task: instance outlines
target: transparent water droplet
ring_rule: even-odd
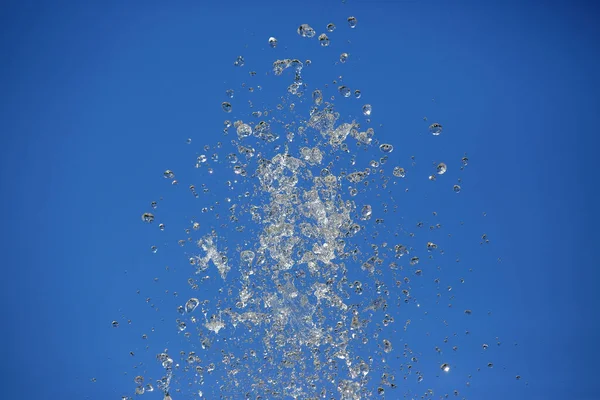
[[[370,116],[372,112],[372,106],[370,104],[366,104],[362,107],[362,111],[365,116]]]
[[[468,164],[468,157],[464,156],[461,160],[461,162],[463,166],[467,166]]]
[[[450,371],[450,367],[449,364],[445,363],[443,363],[440,367],[444,372],[448,372]]]
[[[357,24],[357,19],[353,16],[349,16],[347,20],[350,28],[355,28]]]
[[[438,174],[442,175],[443,174],[447,171],[447,167],[445,163],[439,163],[436,168]]]
[[[227,102],[223,102],[222,104],[222,108],[225,112],[230,113],[232,111],[232,107],[231,103]]]
[[[361,211],[361,215],[363,220],[369,220],[372,214],[372,207],[369,205],[364,205]]]
[[[393,348],[391,342],[389,340],[385,339],[383,341],[384,352],[386,353],[390,353],[391,352]]]
[[[361,91],[357,89],[358,90],[355,90],[354,94],[355,98],[360,99],[361,97]]]
[[[191,298],[186,302],[185,306],[185,310],[187,313],[191,313],[192,312],[196,309],[199,304],[199,300],[196,298]]]
[[[277,44],[278,44],[278,40],[274,37],[270,37],[268,40],[268,42],[271,48],[276,48]]]
[[[119,325],[120,324],[116,321],[112,321],[111,325],[112,325],[113,328],[117,328]]]
[[[151,252],[155,254],[156,252],[157,254],[157,246],[151,246]]]
[[[344,52],[345,53],[341,53],[340,57],[340,61],[341,63],[345,63],[347,60],[349,56],[349,54]]]
[[[323,99],[322,92],[318,89],[313,92],[312,97],[315,104],[319,106],[320,105],[322,104]]]
[[[189,137],[186,141],[186,145],[187,143],[188,145],[192,143],[192,139],[190,138]]]
[[[315,34],[315,30],[307,24],[303,24],[298,27],[297,32],[300,36],[308,38],[312,38]]]
[[[334,23],[330,23],[326,25],[328,26],[326,27],[328,32],[333,32],[336,28],[335,24]]]
[[[400,167],[395,167],[393,170],[393,175],[396,177],[404,178],[406,176],[404,168]]]
[[[391,153],[393,150],[393,145],[389,144],[381,144],[379,147],[381,152],[386,153]]]
[[[151,213],[143,213],[141,217],[143,221],[147,223],[151,223],[153,222],[155,218],[153,214]]]
[[[459,193],[461,190],[461,186],[457,185],[455,185],[453,186],[453,190],[455,193]]]
[[[245,61],[243,56],[238,56],[235,62],[234,61],[234,66],[240,67],[244,66],[245,62]]]
[[[338,89],[340,93],[342,96],[347,98],[348,97],[351,95],[351,89],[343,85],[338,88]]]
[[[142,385],[144,381],[144,377],[139,375],[134,378],[134,382],[139,385]]]
[[[329,46],[330,42],[329,39],[326,34],[322,33],[324,34],[320,34],[318,38],[319,42],[321,45],[321,46],[325,47]]]
[[[437,136],[441,134],[442,132],[442,125],[438,123],[434,123],[429,126],[429,128],[430,132],[435,136]]]
[[[159,229],[162,231],[164,231],[165,227],[166,226],[162,223],[160,224],[159,225]]]

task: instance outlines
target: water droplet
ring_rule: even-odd
[[[459,185],[455,185],[453,186],[453,190],[455,193],[459,193],[461,191],[461,187]]]
[[[188,145],[192,143],[192,139],[190,138],[189,137],[186,141],[186,145],[187,143]]]
[[[154,252],[154,254],[157,253],[157,246],[151,246],[151,250],[153,254]]]
[[[322,92],[318,89],[314,91],[312,95],[313,100],[316,105],[321,105],[323,99]]]
[[[321,45],[321,46],[325,47],[329,46],[330,41],[326,34],[322,33],[324,34],[320,34],[318,38],[319,42]]]
[[[442,175],[443,174],[447,171],[447,167],[445,163],[439,163],[436,168],[438,174]]]
[[[436,181],[436,179],[437,179],[435,175],[431,175],[427,178],[431,181]]]
[[[160,225],[159,223],[159,229],[162,231],[164,231],[165,226],[162,222]]]
[[[349,54],[347,53],[341,53],[340,57],[340,61],[341,63],[345,63],[347,60],[349,56]]]
[[[434,123],[429,126],[429,128],[430,132],[435,136],[437,136],[441,134],[442,130],[442,125],[438,123]]]
[[[361,211],[361,215],[363,220],[369,220],[372,214],[372,207],[369,205],[364,205]]]
[[[119,325],[120,324],[116,321],[112,321],[112,326],[113,328],[117,328]]]
[[[144,378],[141,376],[137,376],[134,378],[134,382],[139,385],[142,385],[144,381]]]
[[[464,156],[461,160],[463,166],[467,166],[468,164],[468,157]]]
[[[493,368],[493,362],[492,364],[491,362],[487,364],[488,368]]]
[[[349,16],[347,20],[350,28],[355,28],[357,24],[357,19],[353,16]]]
[[[331,23],[327,24],[327,30],[328,32],[332,32],[334,31],[336,27],[334,23]]]
[[[310,38],[314,37],[315,33],[315,30],[307,24],[303,24],[298,27],[297,32],[300,36]]]
[[[234,61],[234,66],[240,67],[244,66],[245,62],[243,56],[238,56],[235,62]]]
[[[351,89],[343,85],[338,88],[338,89],[340,93],[342,96],[347,98],[348,97],[351,95]]]
[[[384,352],[387,353],[388,353],[392,351],[392,345],[390,341],[386,339],[383,340]]]
[[[223,110],[228,113],[230,113],[232,110],[232,105],[228,102],[223,102],[222,105]]]
[[[362,111],[365,116],[370,116],[372,111],[372,106],[370,104],[366,104],[362,107]]]
[[[149,223],[153,222],[155,217],[154,216],[152,213],[143,213],[141,218],[142,218],[143,221]]]
[[[379,147],[382,152],[385,153],[391,153],[393,150],[393,145],[389,144],[381,144]]]
[[[271,48],[275,48],[277,46],[278,42],[278,40],[274,37],[270,37],[268,40],[268,42]]]
[[[358,90],[355,90],[354,94],[355,98],[359,99],[360,97],[361,99],[361,91],[357,89]]]
[[[427,245],[427,249],[429,250],[433,250],[437,249],[437,245],[436,244],[432,242],[428,242]]]
[[[396,177],[404,178],[406,176],[404,168],[400,167],[395,167],[393,170],[393,175]]]
[[[166,170],[163,175],[167,179],[173,179],[175,177],[174,173],[170,170]]]
[[[240,123],[237,127],[236,131],[237,131],[238,138],[241,139],[245,138],[251,135],[252,133],[252,129],[249,125],[244,123]]]
[[[471,315],[472,314],[472,310],[468,309],[463,312],[467,315]]]
[[[232,89],[227,89],[225,92],[227,97],[232,98],[234,97],[234,90]]]
[[[444,372],[448,372],[450,371],[450,367],[449,364],[445,363],[443,363],[440,367]]]
[[[194,311],[199,304],[199,300],[196,298],[191,298],[186,302],[185,307],[185,311],[188,313],[190,313]]]

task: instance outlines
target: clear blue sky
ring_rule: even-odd
[[[179,249],[175,240],[186,238],[181,228],[200,211],[186,186],[203,182],[192,165],[205,144],[230,146],[231,137],[222,137],[224,114],[220,107],[228,88],[241,92],[240,82],[264,86],[260,103],[274,108],[290,78],[263,77],[273,59],[288,56],[314,60],[304,79],[315,87],[341,74],[350,87],[362,90],[363,97],[342,102],[342,119],[370,102],[378,140],[395,145],[388,164],[408,167],[414,154],[417,163],[397,197],[399,213],[385,217],[388,226],[436,223],[434,210],[453,237],[444,260],[449,281],[464,275],[466,280],[449,309],[447,293],[436,307],[432,272],[420,289],[431,314],[426,318],[410,310],[411,328],[405,333],[402,307],[391,338],[397,352],[405,341],[422,353],[421,370],[432,371],[421,386],[397,373],[399,389],[386,389],[386,398],[438,388],[435,398],[455,387],[468,399],[598,399],[600,388],[596,374],[598,359],[598,244],[597,183],[599,56],[598,6],[590,1],[370,1],[224,2],[4,2],[1,10],[0,199],[4,213],[1,247],[4,288],[1,293],[3,360],[0,371],[4,399],[116,399],[133,394],[136,371],[156,379],[160,370],[154,356],[163,349],[200,352],[197,342],[190,344],[175,331],[176,307],[193,294],[185,280],[192,275],[184,260],[193,248]],[[329,21],[338,25],[328,49],[300,39],[294,30],[306,22],[321,33]],[[156,225],[149,229],[139,218],[161,196],[160,217],[179,228],[160,240]],[[444,351],[454,370],[440,377],[436,347],[457,331],[459,352]],[[213,200],[231,195],[220,183],[228,178],[217,176],[206,180]],[[433,162],[446,161],[449,172],[433,183],[426,179]],[[178,173],[180,196],[161,177],[167,167]],[[427,123],[439,121],[445,131],[434,139],[427,131]],[[351,53],[347,65],[331,66],[342,50]],[[204,394],[216,399],[214,378],[207,378]],[[344,20],[352,14],[358,18],[357,28],[351,31]],[[450,193],[458,177],[463,178],[461,194]],[[465,171],[457,171],[464,152],[470,160]],[[241,54],[247,65],[237,69],[231,64]],[[277,49],[267,47],[270,35],[280,39]],[[242,331],[224,330],[225,337],[243,337]],[[490,239],[489,245],[478,245],[484,232]],[[247,75],[252,69],[258,72],[255,84]],[[461,312],[473,308],[470,322]],[[442,319],[451,322],[448,330],[439,326]],[[142,397],[162,398],[157,391]],[[464,386],[472,372],[471,388]],[[455,268],[449,260],[462,259]]]

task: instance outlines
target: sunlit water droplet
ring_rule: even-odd
[[[362,111],[365,116],[370,116],[372,112],[372,106],[370,104],[366,104],[362,107]]]
[[[437,136],[441,134],[442,132],[442,125],[438,123],[434,123],[429,126],[429,128],[430,132],[435,136]]]
[[[315,34],[315,30],[307,24],[303,24],[298,27],[297,32],[300,36],[307,38],[313,38]]]
[[[322,33],[324,34],[320,34],[318,38],[319,42],[321,45],[321,46],[325,47],[329,46],[330,41],[326,34]]]
[[[141,219],[142,217],[142,221],[149,223],[153,222],[155,218],[153,214],[151,213],[143,213]]]
[[[271,48],[273,48],[277,47],[278,41],[275,37],[270,37],[268,40],[268,42]]]
[[[340,61],[341,63],[345,63],[348,59],[349,55],[348,53],[341,53],[340,57]]]
[[[353,16],[349,16],[347,20],[350,28],[355,28],[357,24],[357,19]]]
[[[223,102],[222,104],[222,108],[224,112],[230,113],[232,111],[232,107],[231,103],[227,102]]]
[[[447,171],[447,167],[445,163],[439,163],[436,168],[438,174],[442,175],[443,174]]]
[[[240,67],[244,66],[245,62],[245,61],[243,56],[238,56],[235,62],[234,61],[234,66]]]
[[[385,153],[391,153],[393,150],[393,145],[389,144],[381,144],[379,147],[382,152]]]
[[[459,193],[461,190],[461,186],[457,185],[455,185],[453,186],[453,190],[455,193]]]
[[[185,310],[187,313],[191,313],[192,312],[196,309],[199,304],[199,300],[196,298],[191,298],[186,302],[185,306]]]
[[[393,170],[393,175],[396,177],[404,178],[406,175],[404,168],[400,167],[395,167]]]

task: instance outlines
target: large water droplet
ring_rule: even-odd
[[[315,30],[307,24],[303,24],[298,27],[297,32],[300,36],[310,38],[314,37],[315,33]]]
[[[199,300],[196,298],[191,298],[186,302],[185,306],[185,310],[187,313],[191,313],[192,312],[196,309],[199,304]]]
[[[442,130],[442,125],[438,123],[434,123],[429,126],[429,128],[430,132],[435,136],[437,136],[441,134]]]
[[[325,47],[329,46],[330,41],[326,34],[322,33],[324,34],[320,34],[318,38],[319,42],[321,45],[321,46]]]

